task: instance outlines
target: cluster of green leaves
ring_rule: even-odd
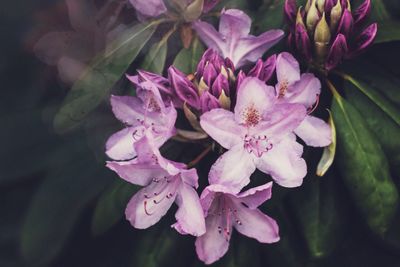
[[[12,133],[14,142],[6,142],[0,154],[2,161],[0,180],[1,192],[20,192],[17,199],[9,193],[2,194],[4,205],[15,205],[15,211],[5,220],[0,220],[1,233],[0,247],[7,247],[2,241],[18,237],[14,242],[27,266],[58,266],[58,262],[72,262],[71,266],[80,266],[85,260],[98,266],[204,266],[195,258],[193,238],[176,234],[169,226],[173,221],[173,211],[155,227],[146,231],[133,230],[123,218],[125,206],[138,187],[119,180],[104,167],[103,146],[107,136],[121,127],[112,117],[106,102],[113,90],[129,94],[134,93],[122,77],[127,70],[141,68],[161,74],[170,63],[187,73],[192,73],[205,48],[196,37],[186,49],[180,44],[178,26],[173,23],[159,20],[136,25],[130,28],[110,45],[105,52],[97,57],[64,99],[56,112],[54,124],[57,133],[74,132],[62,137],[50,132],[48,126],[41,121],[50,109],[46,107],[45,114],[40,104],[28,109],[18,110],[0,118],[1,122],[9,130],[2,133],[2,140],[7,140]],[[399,195],[400,177],[400,64],[393,57],[397,52],[400,39],[399,20],[395,16],[400,8],[397,0],[374,0],[371,20],[379,22],[379,35],[374,48],[358,60],[350,61],[339,72],[329,76],[337,91],[333,98],[327,86],[323,88],[326,101],[321,103],[322,108],[331,106],[332,122],[336,126],[337,148],[326,153],[325,175],[321,178],[315,175],[321,151],[313,149],[306,152],[309,165],[309,174],[301,188],[291,190],[274,186],[273,200],[262,208],[279,222],[281,239],[278,244],[264,245],[234,234],[229,253],[214,266],[240,267],[245,266],[398,266],[400,262]],[[225,0],[219,6],[238,7],[253,16],[255,32],[284,27],[282,8],[284,0]],[[177,147],[175,143],[168,143],[163,153],[171,159],[187,162],[198,154],[202,148]],[[215,159],[214,155],[198,166],[201,181],[206,181],[208,169]],[[88,245],[96,249],[101,242],[106,248],[104,253],[89,253]],[[0,256],[0,265],[14,266]],[[285,47],[283,41],[275,50],[282,51]],[[334,164],[326,171],[334,156]],[[15,225],[14,217],[21,222]],[[123,243],[124,238],[131,240]]]

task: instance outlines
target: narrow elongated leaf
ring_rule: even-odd
[[[162,40],[158,43],[155,43],[150,49],[144,60],[144,61],[141,67],[142,69],[147,70],[154,73],[161,74],[163,71],[167,54],[168,46],[167,42]]]
[[[92,199],[101,192],[109,181],[108,176],[104,174],[103,167],[99,170],[96,166],[91,165],[89,158],[86,158],[77,152],[76,158],[71,160],[65,159],[50,172],[38,190],[32,201],[22,228],[21,241],[21,249],[23,258],[31,266],[41,265],[49,262],[55,258],[61,250],[71,233],[76,222],[84,209]]]
[[[181,71],[187,74],[193,73],[196,71],[197,65],[204,51],[204,47],[196,37],[192,42],[191,46],[187,49],[183,48],[178,54],[175,59],[173,63],[173,65]]]
[[[336,94],[333,102],[332,111],[337,127],[338,143],[338,153],[337,160],[340,166],[339,170],[360,212],[365,218],[368,225],[374,233],[381,235],[385,233],[390,224],[398,204],[398,193],[390,175],[388,163],[385,155],[379,143],[374,135],[370,131],[362,115],[350,104],[345,100]]]
[[[336,137],[336,129],[332,116],[331,112],[329,112],[329,124],[331,128],[332,142],[328,147],[325,147],[321,158],[318,164],[317,169],[317,175],[320,176],[324,176],[325,174],[329,169],[333,163],[336,152],[336,146],[337,142]]]
[[[126,182],[121,179],[117,179],[106,191],[102,193],[97,203],[92,220],[92,233],[95,235],[103,234],[113,226],[123,217],[126,206],[129,200],[133,195],[137,191],[138,187],[134,185],[130,184]]]
[[[343,211],[345,206],[341,201],[342,197],[338,189],[337,182],[338,178],[330,172],[326,177],[322,178],[312,175],[306,178],[301,190],[292,193],[289,197],[289,204],[298,226],[301,230],[301,234],[306,242],[309,253],[313,259],[324,258],[333,252],[339,242],[343,239],[345,232]]]
[[[367,119],[365,120],[369,128],[375,135],[378,141],[381,145],[385,153],[388,158],[389,162],[395,173],[400,174],[400,127],[384,113],[384,112],[365,96],[361,93],[350,83],[345,83],[345,89],[346,97],[349,101]]]
[[[390,117],[400,126],[400,112],[399,108],[395,106],[387,99],[383,96],[374,88],[369,84],[360,80],[357,80],[352,77],[348,75],[343,75],[343,76],[346,80],[350,82],[364,94],[370,99],[378,106]]]
[[[144,24],[139,24],[127,30],[123,33],[113,42],[110,45],[103,54],[95,58],[82,76],[73,86],[63,103],[59,111],[56,115],[54,121],[54,126],[57,131],[61,133],[65,132],[74,128],[82,122],[86,116],[102,102],[109,94],[110,89],[120,78],[153,34],[159,22],[151,22]]]

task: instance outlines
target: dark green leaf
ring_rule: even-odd
[[[125,208],[129,200],[137,190],[139,188],[133,185],[126,182],[121,179],[117,179],[106,191],[102,193],[97,203],[92,220],[92,233],[95,235],[103,234],[118,222],[122,218],[124,214]]]
[[[309,176],[305,179],[301,190],[296,191],[289,195],[289,203],[297,225],[301,229],[301,233],[306,242],[308,250],[312,258],[324,258],[333,252],[339,242],[343,237],[346,229],[343,224],[344,217],[342,212],[344,205],[341,205],[341,196],[338,190],[337,181],[339,177],[335,177],[330,171],[327,175],[321,178],[314,175]]]
[[[108,95],[112,87],[120,78],[153,34],[156,29],[159,22],[151,22],[144,24],[139,24],[127,30],[123,33],[113,42],[110,45],[103,54],[94,59],[83,75],[73,86],[63,103],[59,111],[56,115],[54,121],[54,126],[57,131],[61,133],[73,129],[83,121],[85,117],[101,103]]]
[[[329,124],[331,128],[332,142],[329,146],[324,148],[322,156],[318,164],[317,169],[317,173],[315,173],[319,176],[324,176],[325,174],[329,169],[333,163],[336,152],[336,147],[337,143],[336,136],[336,129],[332,116],[331,112],[329,110]]]
[[[378,106],[390,117],[400,126],[400,110],[394,105],[386,98],[380,94],[378,90],[376,89],[370,84],[360,80],[357,80],[350,76],[345,74],[343,76],[346,80],[350,82],[364,94],[370,99]],[[377,86],[381,86],[383,85],[379,85]]]
[[[193,73],[196,71],[197,65],[204,51],[204,47],[196,37],[192,42],[191,46],[187,49],[183,48],[178,54],[175,59],[173,63],[173,65],[181,71],[187,74]]]
[[[144,61],[141,67],[142,69],[147,70],[154,73],[160,74],[163,72],[165,64],[166,57],[167,55],[168,45],[166,41],[163,40],[158,43],[155,43],[150,49],[144,60]]]
[[[400,21],[389,20],[387,21],[383,21],[378,24],[378,31],[376,39],[375,38],[375,43],[381,43],[395,41],[399,41],[400,39]]]
[[[365,121],[369,128],[375,135],[377,140],[381,145],[387,155],[389,162],[393,168],[395,173],[400,173],[400,127],[391,119],[378,107],[371,101],[357,90],[351,83],[346,83],[344,88],[345,88],[346,97],[349,101],[367,119]]]
[[[384,21],[390,19],[390,15],[383,1],[381,0],[371,0],[371,21]]]
[[[257,32],[262,33],[268,30],[282,28],[284,24],[283,15],[284,14],[283,9],[284,5],[284,1],[276,0],[272,0],[266,2],[258,13],[255,21],[255,25],[257,28]]]
[[[333,102],[332,109],[332,113],[336,122],[338,139],[338,153],[337,160],[340,166],[339,170],[357,206],[361,213],[365,218],[368,225],[375,233],[381,235],[385,233],[391,221],[398,204],[398,193],[390,175],[388,163],[385,155],[375,136],[370,131],[362,115],[350,104],[340,96],[336,95]]]
[[[103,167],[99,170],[95,165],[91,164],[92,158],[86,158],[77,152],[74,159],[62,159],[62,163],[57,165],[47,176],[32,200],[23,227],[21,237],[21,245],[22,255],[25,261],[31,266],[41,265],[49,262],[56,257],[63,247],[72,231],[75,224],[82,212],[89,202],[101,192],[109,181],[107,176],[103,173]]]

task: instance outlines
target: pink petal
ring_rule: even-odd
[[[142,127],[129,127],[119,131],[111,136],[106,143],[106,154],[111,158],[115,160],[126,160],[134,158],[136,156],[136,152],[134,148],[134,143],[143,136]]]
[[[258,36],[253,36],[243,37],[239,40],[237,45],[235,49],[230,54],[230,58],[233,62],[235,67],[238,68],[250,62],[255,62],[269,49],[281,40],[284,36],[284,32],[281,30],[272,30],[265,32]]]
[[[262,243],[274,243],[279,241],[279,228],[275,220],[264,214],[258,209],[250,209],[246,207],[238,201],[234,201],[234,205],[237,210],[236,217],[240,224],[238,223],[234,224],[235,229],[239,232],[244,235],[255,239]]]
[[[199,187],[198,186],[198,175],[196,169],[194,168],[188,170],[184,169],[187,166],[180,166],[181,172],[181,177],[183,182],[195,188]]]
[[[238,125],[234,119],[233,113],[223,109],[215,109],[203,114],[200,118],[200,124],[204,131],[205,131],[215,140],[226,149],[230,149],[232,147],[236,144],[242,142],[241,133],[243,135],[244,129]]]
[[[136,160],[138,159],[134,159],[130,161],[119,162],[115,161],[111,161],[107,162],[106,166],[110,169],[117,173],[120,177],[130,183],[142,186],[146,186],[154,179],[163,179],[166,173],[164,169],[160,168],[160,166],[148,163],[141,163]]]
[[[192,23],[192,27],[197,33],[199,37],[207,46],[209,48],[219,51],[220,54],[225,56],[229,53],[226,50],[224,41],[224,37],[218,32],[216,30],[211,24],[205,22],[199,21],[197,21]]]
[[[145,109],[143,107],[143,102],[139,98],[130,96],[119,96],[111,95],[110,101],[114,115],[122,122],[128,125],[140,125],[140,122],[137,120],[143,120],[146,113]]]
[[[59,74],[61,80],[66,83],[71,85],[80,78],[80,77],[86,69],[87,65],[82,62],[69,57],[66,57],[62,56],[59,60],[57,64],[57,66]]]
[[[278,84],[281,85],[286,82],[286,86],[290,85],[299,80],[300,80],[300,67],[298,62],[290,53],[284,52],[280,54],[279,54],[277,58],[276,65],[276,69]]]
[[[237,196],[240,200],[242,203],[246,204],[247,207],[251,209],[255,209],[266,201],[270,199],[272,194],[272,182],[270,182],[263,185],[256,187],[250,189],[246,191],[241,193]]]
[[[331,131],[330,126],[326,122],[321,119],[311,116],[307,116],[303,122],[296,128],[295,132],[308,146],[319,147],[324,147],[330,145],[332,141]]]
[[[257,168],[266,173],[271,175],[275,182],[284,187],[295,187],[300,186],[307,172],[306,162],[301,157],[303,150],[303,146],[296,142],[294,135],[283,139],[280,143],[275,145],[271,150],[266,153],[256,162]]]
[[[179,189],[177,197],[176,202],[179,208],[175,215],[179,229],[179,231],[184,232],[190,234],[194,236],[201,236],[206,232],[206,228],[205,224],[204,215],[197,193],[191,186],[182,183]]]
[[[145,229],[153,225],[159,221],[167,212],[175,200],[175,196],[168,198],[164,196],[169,192],[176,192],[176,187],[180,185],[172,182],[167,185],[161,192],[156,190],[159,188],[154,188],[159,184],[153,183],[146,187],[142,189],[133,196],[129,202],[126,208],[125,213],[126,217],[135,228],[141,229]],[[154,193],[160,194],[156,197]],[[159,187],[163,186],[160,181],[160,186]],[[149,197],[153,197],[150,200]]]
[[[249,16],[242,11],[238,9],[230,9],[226,10],[222,10],[221,14],[219,26],[219,32],[224,36],[228,38],[238,39],[238,38],[247,36],[250,32],[251,24],[251,20]]]
[[[321,88],[321,83],[319,79],[315,77],[312,73],[306,73],[301,76],[300,80],[295,83],[294,85],[289,87],[284,97],[286,102],[292,103],[296,103],[304,105],[307,109],[313,106],[317,100],[320,94]]]
[[[130,2],[137,11],[143,15],[151,17],[156,17],[166,12],[168,10],[167,9],[163,1],[164,0],[129,0]]]
[[[250,182],[250,178],[251,174],[255,171],[256,167],[253,161],[252,155],[247,152],[243,147],[243,144],[239,143],[226,152],[215,162],[211,168],[209,175],[209,180],[210,184],[219,184],[224,186],[228,188],[233,192],[238,192],[245,186]]]
[[[97,15],[97,9],[93,0],[88,0],[84,1],[80,0],[66,0],[66,4],[68,9],[68,13],[71,25],[75,30],[79,32],[83,32],[86,34],[93,34],[92,38],[98,27],[96,19]]]
[[[263,82],[257,78],[252,77],[248,77],[242,81],[238,89],[237,96],[237,102],[234,110],[235,116],[235,120],[240,123],[244,124],[248,124],[246,115],[249,111],[250,108],[259,114],[260,119],[267,110],[271,108],[275,101],[275,95],[273,87],[268,86]]]

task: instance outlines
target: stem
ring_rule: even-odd
[[[212,145],[209,146],[200,154],[186,166],[189,168],[191,168],[198,164],[211,150],[212,149]]]

